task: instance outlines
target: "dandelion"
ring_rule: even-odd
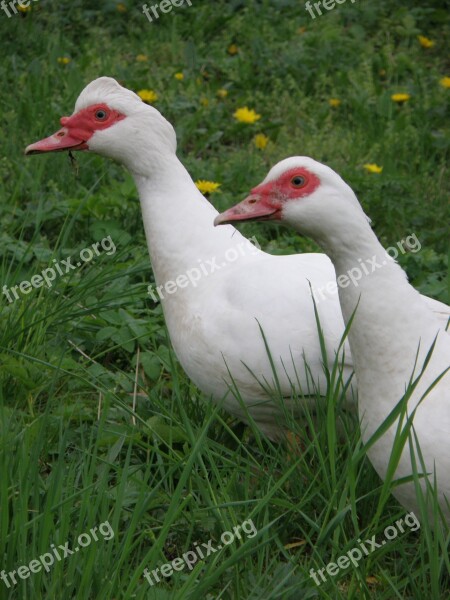
[[[65,65],[69,64],[71,61],[71,59],[67,57],[58,57],[57,60],[58,64]]]
[[[378,174],[382,173],[383,169],[383,167],[378,165],[374,163],[368,163],[363,165],[364,169],[370,173],[374,174]]]
[[[209,194],[216,193],[221,184],[219,183],[214,182],[205,180],[198,180],[194,183],[202,194]]]
[[[399,104],[402,104],[406,102],[410,99],[411,96],[409,94],[405,93],[398,93],[391,95],[392,102],[393,101]]]
[[[417,38],[421,46],[426,49],[432,48],[435,44],[435,42],[428,38],[424,36],[420,35],[418,35]]]
[[[342,102],[340,99],[336,98],[330,98],[328,101],[329,105],[334,108],[336,108],[340,106]]]
[[[118,3],[116,6],[116,8],[119,13],[123,13],[127,12],[127,7],[122,3]]]
[[[266,135],[262,134],[257,134],[253,139],[254,144],[257,149],[264,150],[266,147],[269,141],[269,139]]]
[[[231,56],[238,54],[239,50],[238,46],[235,44],[231,44],[228,48],[227,50],[228,54],[233,55]]]
[[[158,95],[153,91],[148,89],[142,89],[137,92],[137,95],[146,103],[150,103],[150,104],[154,102],[158,99]]]
[[[136,57],[136,61],[139,62],[147,62],[148,60],[148,56],[144,54],[138,54]]]
[[[236,120],[242,123],[250,124],[254,123],[261,118],[261,115],[257,113],[252,109],[248,109],[248,107],[244,107],[236,110],[233,115]]]
[[[217,96],[222,99],[225,99],[228,95],[228,90],[224,88],[222,88],[217,91]]]
[[[209,105],[209,99],[205,97],[201,97],[203,98],[200,98],[200,103],[203,107],[207,108]]]
[[[178,81],[182,81],[184,78],[184,74],[182,72],[178,72],[174,74],[174,78],[178,80]]]
[[[439,82],[442,87],[446,89],[450,89],[450,77],[446,76],[442,77]]]
[[[31,6],[26,6],[22,5],[19,3],[17,7],[20,12],[24,13],[28,12],[32,10]]]

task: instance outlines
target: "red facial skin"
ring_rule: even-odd
[[[47,152],[70,150],[88,150],[89,148],[87,143],[96,131],[105,129],[125,118],[126,116],[102,103],[90,106],[69,117],[61,117],[60,122],[63,127],[53,135],[28,146],[25,151],[25,155]]]
[[[320,184],[319,178],[304,167],[289,169],[277,179],[253,188],[249,196],[241,202],[218,216],[214,221],[215,225],[251,220],[281,220],[283,206],[287,201],[307,196],[313,193]],[[303,183],[294,183],[296,178],[303,178]]]

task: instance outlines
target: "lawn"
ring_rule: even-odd
[[[8,290],[110,236],[116,246],[37,290],[1,295],[0,364],[0,518],[0,599],[153,599],[294,600],[305,598],[393,600],[399,598],[436,600],[450,598],[449,535],[415,523],[392,496],[388,497],[362,449],[357,420],[342,413],[340,389],[332,386],[314,418],[289,423],[291,444],[276,444],[217,409],[184,374],[171,347],[160,305],[146,293],[153,281],[136,188],[126,169],[92,154],[79,153],[73,165],[65,153],[24,158],[25,146],[56,131],[61,115],[71,115],[76,98],[89,81],[108,74],[149,101],[176,127],[179,156],[195,180],[210,182],[209,200],[221,211],[235,203],[264,178],[270,166],[289,155],[308,155],[331,166],[353,187],[385,248],[415,234],[421,251],[399,253],[398,260],[421,293],[450,304],[448,172],[450,75],[448,3],[443,0],[349,0],[313,19],[299,0],[191,0],[149,22],[139,2],[32,0],[29,10],[0,9],[1,58],[0,285]],[[318,251],[313,243],[282,228],[248,224],[239,229],[274,254]],[[325,567],[367,541],[379,544],[333,572]],[[162,566],[202,547],[205,557],[177,570]],[[234,114],[245,106],[260,116],[251,123],[240,122]],[[343,418],[343,433],[335,432],[335,413]],[[49,567],[31,566],[42,555]]]

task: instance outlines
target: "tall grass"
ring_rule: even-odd
[[[290,434],[287,441],[270,442],[254,426],[237,423],[200,393],[181,370],[171,348],[160,307],[149,300],[146,289],[152,278],[137,197],[132,181],[121,167],[88,154],[78,157],[78,175],[63,154],[24,159],[24,146],[55,131],[86,83],[99,75],[112,75],[132,89],[152,88],[160,95],[156,105],[177,128],[180,155],[194,177],[220,181],[222,193],[210,198],[219,209],[225,208],[260,181],[270,165],[291,154],[311,155],[338,170],[351,184],[374,219],[375,230],[387,247],[414,230],[421,242],[422,252],[399,257],[419,291],[448,302],[450,297],[445,156],[448,151],[448,92],[438,82],[447,72],[445,41],[450,29],[443,1],[430,6],[402,0],[347,3],[313,22],[297,1],[197,2],[150,25],[137,5],[125,2],[127,13],[117,11],[116,2],[36,1],[29,13],[10,17],[0,13],[2,55],[0,193],[0,284],[11,287],[110,234],[118,253],[100,258],[11,304],[1,294],[0,361],[0,544],[1,568],[8,573],[49,551],[51,544],[74,544],[79,535],[108,520],[115,537],[97,542],[9,588],[0,580],[1,600],[80,598],[233,599],[364,598],[447,598],[449,586],[448,535],[424,519],[418,532],[408,531],[318,586],[310,575],[357,546],[358,539],[382,538],[385,527],[404,517],[404,512],[372,469],[361,441],[357,417],[344,411],[340,356],[327,374],[328,390],[311,390],[318,395],[315,409],[304,407],[304,419],[296,421],[281,396],[274,372],[273,401],[281,404]],[[221,535],[247,519],[252,519],[259,533],[221,549],[190,570],[186,568],[152,588],[142,575],[212,539],[216,547]],[[272,254],[318,250],[311,242],[278,230],[261,228],[257,238]],[[255,127],[246,128],[233,121],[233,110],[245,104],[263,114]],[[402,107],[392,104],[390,94],[408,90],[412,100]],[[385,168],[380,176],[369,176],[362,167],[365,162],[377,162]],[[271,139],[265,151],[257,150],[252,140],[259,131]],[[419,32],[432,37],[436,45],[428,51],[416,42]],[[306,405],[293,380],[291,399]],[[342,100],[338,110],[328,106],[331,96]],[[232,42],[239,47],[237,56],[227,52]],[[227,98],[217,97],[220,88],[228,89]],[[184,81],[175,80],[174,72],[184,72]],[[69,65],[57,63],[60,57],[70,57]],[[242,230],[253,236],[252,224]]]

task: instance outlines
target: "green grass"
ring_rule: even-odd
[[[11,287],[110,234],[117,245],[117,253],[97,260],[10,305],[1,294],[0,371],[1,482],[0,487],[0,568],[9,572],[49,551],[51,544],[74,546],[77,536],[108,520],[115,538],[96,542],[44,572],[35,573],[9,590],[0,579],[0,599],[120,598],[262,600],[310,598],[350,599],[449,598],[448,538],[425,521],[417,532],[407,531],[317,587],[310,575],[372,536],[382,541],[384,529],[406,513],[387,492],[362,451],[356,417],[343,414],[338,373],[329,374],[328,402],[304,423],[290,422],[290,429],[303,440],[300,454],[262,438],[255,427],[244,427],[210,404],[182,372],[171,349],[160,308],[147,299],[147,287],[152,279],[137,196],[130,176],[119,166],[92,155],[78,155],[78,176],[64,154],[24,159],[24,146],[57,130],[60,116],[71,114],[76,97],[89,80],[109,74],[134,90],[152,89],[159,95],[155,105],[177,128],[180,156],[194,178],[221,182],[221,192],[210,199],[221,210],[237,201],[264,177],[270,165],[290,155],[309,155],[334,167],[352,185],[386,248],[415,232],[423,249],[398,257],[414,285],[423,293],[449,303],[448,246],[448,198],[449,92],[439,82],[448,72],[449,23],[445,2],[370,1],[348,2],[312,21],[298,0],[194,1],[191,8],[178,8],[151,25],[142,14],[140,3],[125,2],[127,12],[118,12],[115,2],[35,1],[29,13],[9,18],[0,10],[2,48],[0,110],[2,118],[0,172],[0,284]],[[153,588],[142,576],[144,568],[154,569],[211,539],[217,547],[221,534],[251,517],[259,533],[222,549],[191,570],[184,569]],[[317,250],[313,244],[284,230],[248,224],[241,230],[250,237],[255,234],[270,253]],[[248,105],[262,115],[256,124],[244,127],[232,118],[236,108]],[[257,132],[271,138],[266,150],[258,150],[252,140]],[[401,107],[390,100],[395,92],[408,92],[412,98]],[[363,169],[365,162],[383,165],[383,173],[373,176]],[[436,45],[426,50],[417,42],[418,33],[432,38]],[[342,100],[336,109],[328,104],[330,97]],[[236,56],[226,52],[232,43],[239,47]],[[334,426],[337,414],[342,425],[339,437]],[[58,63],[60,56],[72,59],[66,66]],[[229,90],[225,99],[216,94],[221,88]]]

